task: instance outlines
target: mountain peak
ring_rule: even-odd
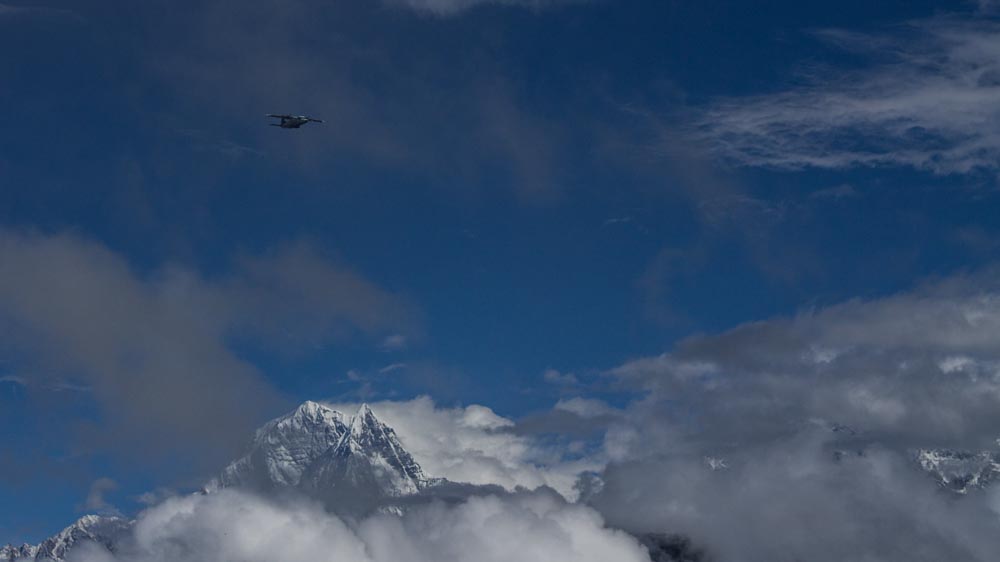
[[[241,458],[228,465],[217,480],[209,484],[209,487],[247,486],[259,488],[266,488],[298,485],[305,470],[326,452],[337,445],[348,430],[343,413],[313,401],[306,401],[291,412],[269,422],[256,431],[247,453]]]
[[[315,480],[321,488],[343,488],[347,486],[356,489],[365,490],[371,495],[396,497],[418,492],[430,482],[420,467],[398,439],[393,429],[379,420],[372,409],[366,404],[362,404],[352,419],[348,431],[336,448],[329,452],[315,472]]]
[[[329,423],[335,421],[343,423],[344,418],[343,414],[325,405],[312,401],[305,401],[291,412],[274,421],[280,422],[281,420],[296,419],[303,419],[318,422],[324,422]]]
[[[34,559],[37,553],[38,547],[26,543],[17,548],[11,544],[0,547],[0,562],[12,562],[18,560],[30,560]]]
[[[113,551],[116,539],[132,527],[133,522],[120,516],[85,515],[56,535],[44,541],[36,549],[36,560],[63,560],[68,552],[79,543],[86,541],[93,542],[101,545],[108,550]]]
[[[350,435],[356,438],[367,433],[378,432],[382,431],[382,428],[387,427],[377,417],[371,408],[366,404],[362,404],[359,408],[356,414],[352,419],[349,428]]]
[[[342,496],[352,490],[361,497],[397,497],[417,492],[432,482],[399,441],[393,429],[381,421],[367,403],[361,404],[352,417],[313,401],[305,401],[291,412],[269,422],[257,430],[249,451],[245,456],[230,464],[208,488],[236,486],[248,486],[260,489],[296,487],[326,497]]]

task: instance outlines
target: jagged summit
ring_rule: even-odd
[[[393,429],[380,421],[368,404],[362,404],[354,415],[349,417],[333,409],[313,401],[307,401],[287,414],[269,422],[256,431],[246,455],[230,464],[208,488],[241,486],[259,489],[296,488],[323,497],[350,495],[361,497],[398,497],[417,492],[431,482],[399,441]]]
[[[290,413],[270,421],[256,431],[246,454],[226,467],[216,481],[210,484],[208,488],[237,486],[264,487],[274,487],[299,486],[303,472],[326,451],[338,443],[347,430],[344,414],[315,402],[306,401]]]
[[[19,548],[9,544],[4,546],[0,547],[0,562],[6,562],[25,559],[26,560],[32,560],[35,558],[38,548],[37,546],[31,545],[24,543]]]
[[[93,542],[113,552],[118,539],[131,529],[133,522],[122,517],[114,516],[85,515],[55,535],[35,546],[25,544],[20,547],[6,546],[0,548],[0,562],[10,562],[17,560],[53,561],[62,562],[70,550],[85,542]]]
[[[231,463],[206,488],[207,492],[224,487],[246,487],[262,491],[288,489],[298,490],[325,501],[337,511],[356,514],[384,507],[445,481],[426,477],[419,465],[402,445],[393,429],[378,419],[370,406],[363,403],[352,417],[317,402],[306,401],[290,412],[267,423],[255,431],[244,456]],[[0,562],[28,561],[41,562],[49,560],[62,562],[70,550],[84,542],[94,542],[113,552],[134,523],[130,520],[114,516],[86,515],[39,545],[0,546]]]
[[[327,452],[312,468],[309,474],[310,483],[320,490],[325,490],[350,488],[358,493],[392,497],[397,497],[415,493],[430,483],[420,467],[399,441],[393,429],[380,421],[368,405],[363,404],[352,419],[348,430],[337,446]]]
[[[56,535],[42,542],[38,547],[35,560],[42,560],[49,559],[59,561],[63,560],[68,552],[79,543],[86,541],[93,541],[105,547],[110,551],[114,551],[116,539],[131,528],[133,522],[123,517],[115,516],[85,515]]]

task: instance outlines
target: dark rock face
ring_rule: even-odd
[[[976,452],[958,451],[939,449],[922,449],[915,453],[916,462],[945,489],[961,494],[965,494],[975,489],[980,489],[988,487],[1000,477],[1000,453],[988,451]]]
[[[702,550],[694,546],[688,538],[681,535],[654,533],[637,536],[637,539],[649,550],[651,562],[711,562],[711,558]]]

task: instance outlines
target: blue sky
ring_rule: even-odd
[[[196,487],[218,459],[179,458],[192,430],[180,422],[147,441],[123,429],[149,408],[114,405],[140,391],[115,389],[94,372],[109,364],[125,370],[118,355],[146,347],[127,336],[171,339],[193,327],[222,342],[177,361],[180,368],[221,366],[269,396],[246,415],[244,430],[307,398],[358,401],[432,396],[440,405],[484,403],[502,415],[519,419],[583,391],[545,379],[547,369],[573,374],[587,393],[619,404],[629,397],[601,374],[634,358],[669,352],[681,339],[856,298],[877,298],[996,262],[998,227],[996,105],[962,89],[961,62],[975,62],[979,88],[991,75],[976,46],[996,41],[991,3],[896,2],[578,1],[500,2],[207,0],[193,3],[0,2],[0,223],[11,282],[3,285],[0,402],[0,446],[12,467],[0,471],[1,542],[42,539],[85,511],[88,492],[97,479],[112,478],[115,504],[136,510],[135,496],[154,489]],[[269,112],[315,114],[326,122],[288,131],[266,126]],[[175,295],[184,294],[179,318],[149,319],[117,311],[116,299],[148,305],[149,315],[166,314]],[[30,289],[50,286],[93,304],[73,314]],[[76,293],[80,271],[114,290]],[[179,335],[174,347],[148,352],[154,360],[192,350]],[[62,356],[54,351],[79,341],[95,346]],[[120,331],[112,340],[87,343],[85,334]],[[144,370],[141,352],[128,369]],[[178,396],[176,417],[189,416]]]

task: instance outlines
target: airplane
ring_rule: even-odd
[[[296,129],[309,122],[323,123],[322,120],[313,118],[306,116],[296,116],[284,114],[269,114],[266,116],[281,119],[280,123],[272,123],[269,125],[289,129]]]

